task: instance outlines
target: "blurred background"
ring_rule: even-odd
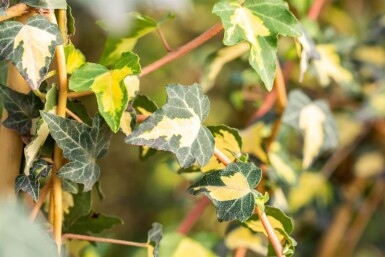
[[[298,83],[300,75],[298,44],[292,39],[280,37],[279,56],[286,80],[288,93],[299,88],[313,100],[323,99],[330,107],[337,125],[339,142],[336,148],[322,153],[307,171],[299,169],[303,144],[302,136],[283,124],[277,141],[293,155],[283,157],[296,178],[294,182],[289,182],[279,175],[279,165],[273,165],[267,170],[273,204],[284,209],[289,216],[294,218],[295,228],[293,236],[298,243],[295,256],[326,256],[385,257],[385,202],[384,198],[385,140],[385,6],[384,0],[326,1],[317,22],[311,21],[306,17],[313,0],[290,0],[290,7],[320,51],[329,59],[320,66],[311,63],[302,83]],[[148,229],[154,221],[164,224],[165,234],[175,232],[188,212],[192,209],[197,199],[186,192],[187,187],[198,175],[188,173],[178,174],[179,167],[173,155],[168,153],[158,153],[144,161],[139,160],[139,148],[124,144],[124,133],[118,133],[113,136],[109,154],[99,162],[101,166],[101,186],[105,196],[104,200],[94,197],[95,210],[121,217],[126,224],[112,228],[105,236],[133,241],[146,241]],[[223,48],[222,40],[223,34],[219,34],[199,48],[141,79],[140,93],[148,96],[161,107],[166,101],[165,84],[176,83],[187,85],[203,81],[211,103],[211,111],[205,125],[226,124],[242,131],[244,150],[258,163],[263,159],[253,148],[267,137],[274,121],[274,107],[269,114],[257,120],[253,118],[268,92],[263,86],[258,76],[250,67],[245,55],[224,65],[216,79],[206,82],[205,74],[217,51]],[[102,55],[107,37],[125,37],[132,27],[127,14],[134,11],[148,16],[158,21],[172,13],[175,18],[165,20],[161,29],[171,48],[175,49],[202,33],[220,20],[210,12],[217,1],[209,0],[80,0],[69,0],[76,23],[76,34],[70,39],[84,54],[88,62],[97,62]],[[230,247],[224,240],[229,223],[218,223],[214,207],[210,204],[188,235],[206,247],[215,255],[226,256],[226,249]],[[140,39],[133,50],[141,57],[141,67],[145,66],[167,54],[157,33],[153,32]],[[145,250],[102,244],[95,244],[83,249],[81,255],[88,256],[146,256]],[[81,100],[94,111],[97,109],[94,97],[90,96]],[[172,246],[170,235],[162,247]],[[251,249],[246,256],[260,256]],[[102,27],[97,24],[96,20],[104,20]],[[332,69],[327,73],[327,66]]]

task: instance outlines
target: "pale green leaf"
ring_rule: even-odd
[[[107,125],[99,115],[96,115],[93,121],[93,126],[91,127],[73,120],[66,119],[46,112],[42,112],[42,116],[47,123],[52,136],[63,151],[64,157],[72,161],[63,166],[59,171],[59,175],[74,182],[84,184],[84,190],[89,191],[98,179],[100,174],[100,169],[95,160],[105,156],[108,150],[110,140],[112,135]]]
[[[37,15],[30,18],[25,25],[16,21],[9,21],[0,23],[0,45],[2,46],[0,50],[0,60],[10,60],[17,68],[21,74],[26,80],[29,85],[33,90],[38,89],[48,71],[55,50],[55,46],[62,44],[63,40],[58,26],[49,22],[48,18],[42,15]]]
[[[167,103],[160,109],[156,111],[135,129],[126,139],[126,143],[137,145],[148,146],[156,149],[168,151],[175,153],[179,163],[183,167],[189,167],[196,161],[202,166],[208,163],[213,154],[214,146],[214,138],[208,129],[201,124],[207,117],[209,110],[209,101],[207,96],[203,95],[202,90],[198,84],[191,85],[193,86],[169,85],[166,88],[168,96]]]
[[[153,223],[151,228],[148,233],[148,238],[147,240],[149,245],[148,250],[148,256],[151,257],[157,257],[161,256],[159,254],[160,242],[163,236],[163,227],[161,224],[157,223]]]
[[[72,43],[71,41],[69,44],[64,47],[65,56],[66,60],[66,69],[68,74],[72,74],[75,70],[85,63],[85,57],[80,50],[76,49]]]
[[[241,5],[240,3],[228,0],[223,0],[214,5],[213,13],[219,16],[222,20],[225,31],[224,44],[229,46],[238,44],[246,40],[251,45],[250,52],[249,61],[252,67],[257,71],[268,90],[272,89],[275,74],[276,64],[277,38],[278,34],[296,37],[301,35],[297,20],[289,10],[287,3],[281,0],[248,0]]]
[[[237,219],[241,221],[247,220],[253,213],[255,206],[255,199],[257,195],[262,195],[254,190],[261,178],[261,170],[251,163],[230,163],[225,169],[209,173],[200,180],[189,187],[189,192],[195,195],[202,193],[208,196],[216,207],[217,212],[217,216],[220,221],[227,221]]]
[[[140,72],[139,58],[136,54],[129,52],[122,54],[121,58],[117,62],[112,70],[109,70],[100,64],[86,63],[72,73],[69,83],[69,89],[79,92],[91,90],[95,93],[98,103],[98,108],[100,113],[106,121],[110,128],[115,132],[119,129],[122,115],[127,106],[129,99],[127,88],[128,86],[132,97],[137,90],[139,82],[134,76],[130,76],[127,80],[127,85],[125,82],[126,77],[130,75],[138,75]]]

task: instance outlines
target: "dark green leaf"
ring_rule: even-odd
[[[161,224],[157,223],[153,223],[151,228],[148,233],[148,238],[147,240],[150,245],[151,245],[152,249],[148,248],[149,253],[150,253],[155,257],[159,257],[159,254],[160,242],[163,236],[163,227]]]
[[[115,216],[111,216],[100,213],[92,212],[85,216],[81,217],[69,228],[67,232],[69,233],[82,234],[89,234],[100,233],[107,229],[108,229],[116,225],[120,225],[124,222],[119,218]]]
[[[88,111],[86,107],[82,103],[73,101],[67,100],[67,108],[71,111],[77,116],[86,124],[90,126],[92,126],[92,119],[88,113]]]
[[[70,5],[67,5],[67,32],[69,36],[71,36],[75,35],[76,30],[75,23],[75,19],[72,14],[72,9]]]
[[[262,196],[255,189],[261,178],[261,170],[251,163],[230,163],[225,169],[208,173],[199,181],[189,187],[189,192],[195,195],[203,193],[209,197],[216,207],[218,220],[223,221],[227,221],[237,219],[241,221],[246,221],[252,214],[255,207],[255,198]]]
[[[95,160],[105,156],[108,150],[109,144],[112,134],[108,126],[100,116],[96,115],[93,121],[93,126],[91,127],[73,120],[66,119],[49,113],[42,112],[42,116],[48,125],[52,136],[63,151],[64,156],[71,161],[62,167],[59,171],[59,175],[74,182],[84,184],[84,190],[86,191],[90,190],[99,177],[100,173],[100,169]]]
[[[214,146],[214,139],[210,131],[201,124],[207,117],[209,110],[209,101],[207,96],[203,95],[202,90],[197,83],[191,86],[171,85],[166,86],[168,97],[167,103],[160,109],[156,111],[133,131],[126,139],[126,143],[137,145],[148,146],[156,149],[168,151],[175,153],[179,163],[183,167],[189,167],[196,161],[202,166],[208,162],[213,154]]]
[[[65,215],[64,219],[63,228],[64,232],[68,232],[72,226],[76,223],[78,219],[89,214],[91,211],[91,207],[92,203],[91,198],[91,192],[89,191],[87,192],[80,192],[74,195],[73,194],[73,199],[74,205],[69,209],[69,213]]]
[[[38,160],[34,162],[30,172],[31,175],[33,175],[34,179],[37,180],[42,177],[47,177],[51,168],[52,168],[52,165],[48,164],[45,160]]]
[[[29,134],[32,124],[32,119],[39,117],[39,110],[43,109],[43,104],[40,99],[31,92],[27,95],[17,92],[5,86],[0,84],[0,98],[8,112],[8,118],[2,123],[5,127],[16,130],[20,135]]]
[[[62,178],[62,185],[63,191],[65,191],[73,194],[77,194],[79,192],[79,188],[77,184],[77,183],[70,181],[66,179]]]
[[[30,175],[21,174],[17,176],[15,182],[15,189],[16,193],[17,193],[21,190],[30,195],[32,199],[36,202],[38,200],[39,196],[39,182],[35,180],[34,176],[32,174]]]

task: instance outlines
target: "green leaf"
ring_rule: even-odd
[[[73,196],[73,205],[74,206],[70,207],[69,212],[65,215],[63,225],[63,230],[66,234],[70,230],[72,226],[74,226],[78,219],[91,213],[91,207],[92,203],[91,198],[91,192],[89,191],[87,192],[80,192],[74,195]]]
[[[91,90],[94,92],[97,98],[99,111],[111,129],[115,132],[119,129],[122,115],[127,106],[129,99],[128,93],[131,89],[132,84],[125,84],[124,81],[128,75],[138,75],[140,72],[139,58],[135,53],[127,52],[122,54],[121,58],[117,62],[112,70],[109,70],[105,67],[99,64],[90,63],[86,63],[72,73],[69,83],[69,88],[74,91],[79,92]]]
[[[6,85],[7,83],[8,67],[8,62],[4,61],[0,61],[0,84]]]
[[[68,74],[71,74],[82,65],[85,63],[85,57],[80,50],[76,49],[72,43],[71,41],[69,44],[64,47],[65,56],[66,60],[66,69]]]
[[[123,222],[119,217],[107,215],[100,213],[92,212],[85,216],[81,217],[69,228],[67,232],[69,233],[82,234],[95,234],[103,232],[103,231],[111,228],[116,225],[120,225],[124,223]]]
[[[64,157],[72,161],[63,166],[59,171],[59,176],[77,183],[81,183],[84,184],[84,190],[89,191],[98,179],[100,174],[100,169],[95,160],[105,156],[108,150],[110,140],[112,135],[110,130],[107,125],[99,115],[96,115],[93,121],[93,126],[91,127],[73,120],[66,119],[46,112],[42,112],[42,116],[46,122],[47,122],[52,136],[63,151]]]
[[[203,193],[211,199],[216,207],[218,220],[223,221],[227,221],[237,219],[241,221],[246,221],[253,213],[255,206],[255,198],[256,194],[261,194],[254,190],[261,178],[261,170],[251,163],[230,163],[225,169],[209,173],[202,178],[201,180],[189,187],[189,192],[195,195]]]
[[[41,100],[35,95],[31,92],[27,95],[18,92],[11,89],[6,86],[0,84],[0,98],[8,112],[8,118],[2,123],[5,127],[16,130],[19,134],[23,135],[27,134],[29,135],[32,124],[32,119],[39,117],[39,112],[43,107]]]
[[[157,26],[156,21],[149,17],[135,12],[129,14],[129,24],[131,24],[130,29],[126,35],[122,37],[117,38],[113,36],[108,36],[105,45],[104,50],[100,58],[99,63],[106,66],[113,66],[116,62],[124,52],[132,51],[136,44],[138,39],[156,30]],[[105,26],[103,21],[97,23],[108,32],[110,30]]]
[[[315,158],[323,151],[335,149],[338,145],[337,127],[332,114],[326,102],[322,100],[319,100],[312,102],[305,94],[298,90],[290,92],[288,99],[288,103],[282,118],[283,123],[299,130],[304,133],[303,160],[303,166],[305,169],[309,167]]]
[[[85,105],[84,105],[78,101],[70,101],[68,98],[67,101],[67,108],[71,111],[77,116],[86,124],[90,126],[92,126],[92,119],[88,113],[88,111]]]
[[[19,2],[24,3],[28,5],[36,8],[51,9],[67,9],[67,5],[66,0],[19,0]]]
[[[0,207],[0,225],[1,229],[0,238],[0,242],[1,256],[8,257],[57,257],[58,255],[56,246],[53,240],[48,235],[45,228],[36,222],[31,222],[24,210],[18,208],[14,205],[2,203]]]
[[[72,9],[70,5],[67,5],[67,13],[66,11],[67,17],[67,32],[69,36],[71,36],[75,35],[76,30],[75,23],[75,18],[74,18],[72,13]]]
[[[35,180],[33,175],[29,175],[21,174],[17,176],[15,180],[15,190],[17,194],[20,190],[21,190],[30,195],[32,199],[36,202],[38,200],[39,196],[39,182]]]
[[[225,31],[224,44],[229,46],[238,44],[246,40],[251,45],[250,52],[249,61],[252,67],[257,71],[268,90],[272,89],[275,74],[276,64],[277,38],[278,34],[296,37],[301,35],[297,20],[289,10],[287,3],[281,0],[248,0],[242,5],[234,1],[227,0],[223,0],[214,5],[213,13],[219,16],[222,20]]]
[[[160,109],[156,111],[133,131],[126,139],[126,143],[137,145],[148,146],[160,150],[170,151],[176,154],[179,164],[183,167],[189,167],[196,161],[202,166],[207,164],[213,154],[214,146],[214,139],[210,131],[201,124],[207,117],[209,110],[209,101],[207,96],[203,95],[202,90],[198,84],[190,86],[184,86],[176,84],[166,86],[168,96],[167,103]]]
[[[46,140],[49,134],[49,129],[47,123],[41,117],[37,123],[37,128],[36,133],[34,137],[31,141],[24,149],[25,163],[24,174],[29,175],[29,171],[34,161],[39,153],[40,148],[42,147]],[[46,102],[44,107],[44,111],[51,112],[56,112],[57,98],[57,88],[53,85],[46,95]]]
[[[151,228],[148,233],[148,237],[147,241],[150,246],[148,248],[148,256],[159,257],[159,254],[160,242],[163,236],[163,227],[161,224],[157,223],[153,223]]]
[[[235,161],[237,157],[240,157],[242,153],[241,151],[242,147],[242,140],[239,134],[238,130],[229,127],[225,125],[221,125],[219,126],[209,126],[208,128],[214,136],[215,140],[215,147],[227,156],[231,161]],[[203,172],[207,172],[221,169],[226,168],[224,164],[218,161],[218,159],[214,156],[212,156],[208,164],[202,167],[201,170]]]
[[[62,187],[63,191],[68,192],[73,194],[77,194],[79,192],[79,188],[77,184],[74,182],[67,180],[63,178],[62,179]]]
[[[62,44],[63,40],[58,26],[49,22],[48,18],[42,15],[37,15],[30,18],[25,25],[16,21],[8,21],[0,24],[0,45],[4,46],[0,51],[0,60],[9,60],[16,66],[20,73],[25,79],[29,85],[33,90],[38,89],[48,71],[55,50],[55,46]]]

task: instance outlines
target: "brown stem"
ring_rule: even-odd
[[[63,153],[56,143],[55,145],[54,150],[54,162],[52,174],[52,184],[53,204],[52,202],[54,215],[53,216],[53,237],[57,245],[59,253],[60,255],[61,245],[61,240],[63,216],[62,201],[62,188],[61,179],[56,174],[62,166],[63,162]],[[61,46],[56,46],[56,50],[55,54],[57,63],[58,77],[58,84],[59,88],[58,92],[58,96],[57,115],[65,118],[66,112],[66,108],[68,89],[68,80],[67,76],[65,55],[64,50],[64,45],[59,45]],[[48,18],[52,23],[57,24],[56,18],[53,12],[48,12]],[[66,10],[58,10],[60,18],[67,16],[63,14],[65,14]],[[62,31],[66,29],[60,26],[65,26],[65,22],[61,21],[60,20],[59,27]]]
[[[181,47],[174,51],[169,53],[165,56],[162,58],[143,68],[140,77],[143,77],[156,70],[168,63],[186,54],[204,43],[213,37],[221,31],[222,31],[223,27],[222,28],[222,23],[217,23],[217,24],[196,38]]]
[[[256,205],[255,209],[268,236],[268,238],[274,249],[278,257],[284,257],[283,253],[282,255],[283,250],[282,246],[277,236],[274,231],[274,230],[267,217],[265,213],[262,213]],[[221,162],[226,166],[230,164],[231,160],[220,151],[219,149],[215,148],[214,151],[214,156]]]
[[[66,109],[66,113],[75,120],[81,123],[83,123],[83,122],[77,115],[67,108]]]
[[[95,93],[92,91],[86,91],[82,92],[68,92],[68,98],[76,98],[92,95]]]
[[[187,234],[208,205],[209,205],[210,201],[207,197],[202,197],[195,205],[195,206],[185,217],[178,229],[178,232],[182,234]]]
[[[6,16],[0,16],[0,22],[16,17],[20,16],[24,14],[28,11],[30,7],[23,3],[19,3],[5,10]]]
[[[173,51],[171,47],[169,45],[161,29],[158,26],[157,30],[156,30],[160,38],[163,45],[167,52],[171,52]]]
[[[237,248],[235,251],[234,256],[232,257],[245,257],[247,253],[247,249],[245,248]]]
[[[382,179],[378,179],[375,183],[373,187],[365,201],[361,206],[352,223],[349,227],[348,231],[347,231],[343,246],[340,252],[347,257],[352,256],[355,248],[367,225],[378,206],[384,198],[385,190],[385,181]]]
[[[44,186],[40,191],[40,195],[38,200],[31,211],[30,215],[29,217],[31,221],[34,221],[38,214],[49,192],[51,188],[52,184],[51,185],[52,181],[53,180],[49,179]]]
[[[115,244],[122,245],[140,247],[145,248],[149,247],[147,243],[141,243],[128,241],[122,240],[113,239],[97,237],[89,236],[85,235],[71,234],[65,234],[61,237],[64,239],[71,239],[82,240],[98,242],[110,243]]]

